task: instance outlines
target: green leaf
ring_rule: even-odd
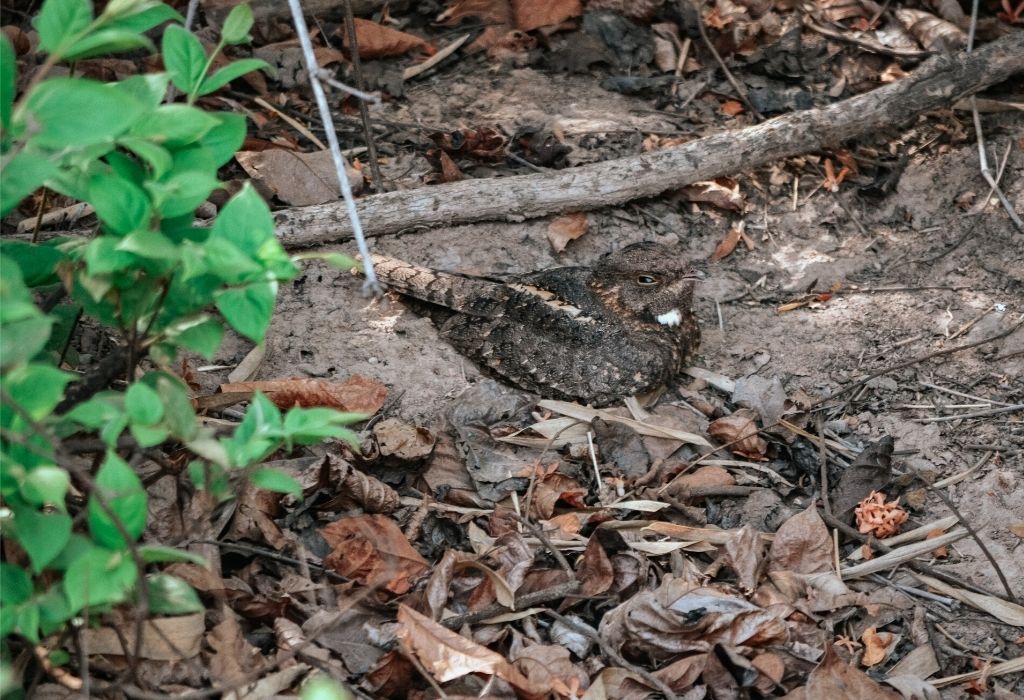
[[[191,213],[206,199],[213,190],[221,185],[214,174],[200,171],[178,171],[176,163],[174,172],[165,180],[158,183],[147,183],[147,187],[157,202],[157,206],[163,217],[174,217]]]
[[[247,252],[230,241],[220,238],[212,238],[204,244],[203,249],[207,271],[211,272],[225,283],[234,285],[258,281],[266,277],[263,267],[253,259],[255,251]]]
[[[177,21],[184,24],[185,19],[176,11],[164,3],[155,3],[153,6],[119,18],[106,25],[107,27],[133,31],[139,33],[144,33],[167,21]]]
[[[0,365],[7,367],[25,362],[36,356],[46,345],[51,334],[53,319],[47,317],[40,316],[32,318],[27,318],[3,324],[0,334]]]
[[[125,137],[118,140],[119,145],[133,152],[150,167],[152,178],[157,179],[162,179],[172,165],[172,159],[170,153],[162,147],[140,138]]]
[[[39,127],[39,131],[32,136],[31,141],[41,146],[56,149],[80,147],[107,142],[124,133],[143,114],[144,108],[139,102],[123,91],[96,81],[77,78],[53,78],[43,82],[31,92],[26,101],[26,109]]]
[[[154,43],[143,35],[127,29],[105,28],[86,35],[63,52],[65,58],[69,60],[79,60],[100,55],[106,55],[144,48],[152,51],[156,49]]]
[[[243,420],[231,438],[225,444],[231,454],[234,464],[238,466],[247,466],[262,459],[280,444],[282,423],[280,412],[270,399],[260,392],[256,392]]]
[[[207,58],[201,43],[196,37],[179,25],[171,25],[165,30],[162,45],[162,53],[165,67],[170,75],[172,83],[180,90],[188,95],[192,95],[198,87],[202,80]]]
[[[291,259],[296,263],[307,260],[322,260],[328,264],[338,269],[347,271],[355,269],[359,267],[359,263],[351,257],[341,253],[333,252],[322,253],[316,252],[297,254]]]
[[[135,266],[136,260],[132,253],[117,249],[121,239],[111,236],[101,236],[94,239],[84,247],[81,254],[86,266],[87,275],[78,277],[81,283],[91,285],[87,290],[95,301],[99,301],[110,289],[110,285],[104,280],[101,286],[99,276],[119,272]]]
[[[38,245],[20,241],[2,241],[0,245],[0,252],[18,264],[25,285],[29,287],[52,284],[58,281],[55,274],[56,265],[67,257],[63,251],[53,245]]]
[[[140,446],[144,448],[152,447],[160,444],[166,441],[170,435],[169,431],[163,426],[145,426],[136,424],[132,424],[128,427],[133,437]]]
[[[64,500],[70,484],[70,478],[67,471],[56,466],[38,466],[26,475],[21,485],[21,495],[28,504],[36,506],[52,505],[64,510]]]
[[[137,580],[137,569],[126,551],[113,551],[99,547],[93,547],[75,559],[68,568],[63,583],[64,591],[72,614],[76,613],[87,606],[91,608],[102,605],[121,602],[127,598],[128,592],[132,590]]]
[[[36,599],[40,614],[39,625],[43,635],[49,635],[60,630],[73,615],[69,607],[68,602],[60,585],[53,585],[50,589]]]
[[[31,597],[33,590],[31,580],[28,574],[22,568],[0,561],[0,588],[3,592],[3,604],[12,606],[19,605]]]
[[[234,6],[226,19],[222,29],[221,36],[223,41],[229,45],[235,45],[243,43],[249,38],[248,34],[253,25],[254,20],[252,11],[248,4],[242,4]]]
[[[196,564],[203,567],[208,566],[208,562],[205,558],[183,549],[179,549],[162,545],[143,545],[138,548],[139,554],[144,563],[173,562],[184,562]]]
[[[251,185],[247,182],[238,194],[231,198],[221,210],[215,221],[210,234],[210,240],[223,239],[232,243],[253,258],[266,241],[275,240],[273,218],[268,206]]]
[[[137,540],[145,528],[147,512],[147,495],[138,477],[132,468],[114,452],[108,451],[107,456],[96,477],[95,485],[99,492],[91,495],[88,506],[90,532],[96,543],[113,549],[120,549],[127,546],[119,528],[99,503],[100,496],[107,506],[118,519],[132,541]]]
[[[141,425],[153,425],[162,419],[164,414],[164,407],[159,395],[154,389],[142,382],[134,382],[125,393],[125,408],[130,420]]]
[[[240,333],[255,342],[262,341],[270,324],[277,290],[276,282],[253,283],[243,288],[224,290],[217,295],[216,306],[231,326]]]
[[[200,109],[182,104],[171,104],[158,107],[135,124],[131,132],[133,136],[144,138],[157,143],[166,144],[170,147],[180,147],[197,141],[220,123],[218,118]]]
[[[72,521],[70,517],[62,513],[41,513],[29,508],[14,508],[13,533],[16,540],[28,555],[34,572],[38,574],[64,550],[71,538]]]
[[[176,345],[198,353],[208,360],[212,360],[220,346],[224,335],[223,326],[213,318],[205,317],[200,320],[178,325],[168,330],[168,337]]]
[[[200,141],[199,145],[212,163],[214,168],[219,168],[231,160],[244,142],[246,133],[246,119],[244,115],[234,113],[222,112],[216,114],[220,121],[219,125],[210,130]]]
[[[121,80],[113,85],[115,89],[142,104],[145,109],[150,110],[158,108],[162,103],[170,81],[169,74],[164,73],[149,73],[131,76]]]
[[[150,372],[145,378],[157,391],[164,406],[164,426],[176,437],[184,441],[192,440],[196,433],[196,416],[188,395],[187,387],[180,379],[164,372]]]
[[[149,198],[144,190],[133,182],[117,175],[99,174],[92,177],[89,184],[89,200],[95,208],[97,215],[112,232],[119,235],[124,235],[148,225],[152,212]]]
[[[87,28],[93,20],[92,3],[87,0],[45,0],[39,14],[33,23],[39,34],[40,48],[49,53],[56,53],[69,40]]]
[[[12,45],[4,33],[0,38],[0,129],[6,132],[11,128],[11,116],[16,87],[16,58]]]
[[[253,484],[258,487],[269,491],[291,495],[298,499],[302,497],[302,488],[298,481],[292,477],[279,470],[271,468],[261,468],[252,472],[250,479]]]
[[[300,693],[300,700],[354,700],[353,693],[328,676],[322,675],[318,675],[304,682],[302,685]]]
[[[270,70],[271,66],[267,62],[260,59],[249,58],[236,61],[225,66],[203,80],[198,90],[197,95],[202,96],[212,93],[236,79],[250,72],[257,70]]]
[[[358,445],[358,439],[353,432],[342,426],[365,420],[368,416],[362,414],[342,412],[327,408],[293,408],[286,413],[283,424],[283,432],[290,441],[299,444],[311,444],[329,437],[341,438],[354,445]]]
[[[124,238],[116,246],[116,250],[129,252],[136,256],[143,258],[166,262],[168,267],[176,263],[180,255],[179,247],[160,232],[152,230],[137,230]]]
[[[202,611],[206,609],[191,586],[181,579],[168,574],[155,574],[147,578],[147,585],[149,609],[151,613],[159,615],[182,615]]]
[[[58,172],[57,166],[52,162],[44,157],[25,149],[15,154],[0,172],[0,216],[4,216],[12,211],[26,197],[40,187],[49,179],[55,176]]]
[[[4,385],[5,393],[36,421],[40,421],[50,414],[62,398],[65,385],[73,379],[74,375],[59,370],[49,365],[39,364],[28,364],[13,369],[6,374]],[[11,410],[5,403],[2,410],[6,413]],[[1,420],[4,426],[10,425],[7,420]]]
[[[105,392],[94,396],[86,401],[76,406],[62,417],[64,421],[76,423],[90,429],[97,429],[124,416],[124,395],[113,392]]]

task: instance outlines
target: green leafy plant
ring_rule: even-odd
[[[151,569],[153,563],[195,559],[188,553],[140,539],[146,527],[148,497],[131,459],[164,442],[192,452],[189,475],[219,498],[230,498],[236,478],[246,477],[262,488],[302,496],[295,479],[260,465],[274,451],[334,438],[355,440],[347,426],[361,417],[326,409],[292,409],[283,414],[267,397],[256,394],[243,420],[227,438],[199,425],[185,384],[170,369],[181,350],[213,358],[228,326],[258,344],[270,325],[279,284],[297,276],[300,257],[290,257],[276,239],[270,210],[249,186],[229,200],[212,222],[197,222],[194,210],[220,185],[218,169],[230,160],[245,138],[244,116],[201,109],[196,101],[250,71],[268,67],[254,58],[236,61],[210,74],[214,59],[225,46],[246,42],[253,18],[248,6],[237,6],[226,19],[217,48],[208,55],[197,38],[181,26],[177,12],[154,0],[112,0],[97,17],[89,0],[46,0],[34,23],[47,58],[16,102],[15,53],[6,38],[0,37],[0,211],[4,216],[40,186],[93,206],[99,223],[96,233],[35,244],[9,240],[0,244],[0,486],[2,535],[17,546],[0,565],[0,631],[36,642],[78,616],[95,616],[116,605],[136,600],[147,613],[183,614],[201,607],[196,594],[183,582]],[[114,52],[156,50],[147,33],[166,23],[161,44],[164,72],[139,75],[111,84],[78,77],[47,77],[56,64]],[[77,319],[83,316],[110,329],[119,339],[118,348],[80,377],[62,368]],[[95,435],[104,448],[92,469],[75,454],[72,440]],[[106,389],[119,377],[128,383],[123,392]],[[137,377],[138,364],[146,358],[149,370]],[[168,101],[172,84],[183,101]],[[324,255],[344,267],[353,263]]]

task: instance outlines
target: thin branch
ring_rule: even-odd
[[[359,108],[373,181],[375,192],[379,193],[384,192],[384,183],[379,164],[376,146],[370,122],[368,109],[365,98],[358,100]],[[359,52],[353,7],[353,0],[344,0],[344,17],[347,34],[349,38],[350,54],[356,86],[365,95],[366,85],[363,74]]]
[[[322,84],[319,78],[320,70],[309,36],[309,32],[299,0],[287,0],[303,53],[305,66],[321,118],[346,207],[347,213],[357,245],[363,261],[365,279],[363,285],[364,292],[376,295],[382,294],[382,290],[373,268],[370,254],[347,175],[332,116]]]

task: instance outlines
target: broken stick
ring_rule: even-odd
[[[556,172],[495,179],[467,180],[364,197],[357,206],[367,236],[385,235],[416,227],[434,227],[490,220],[520,221],[559,212],[594,209],[652,196],[696,182],[755,168],[780,159],[837,146],[843,141],[908,123],[922,113],[951,105],[959,100],[1024,71],[1024,32],[1016,32],[992,42],[975,52],[932,57],[907,77],[873,91],[820,108],[786,114],[755,126],[723,132],[662,151],[606,161]],[[341,202],[281,210],[275,213],[279,237],[286,248],[308,247],[350,239],[352,231]]]

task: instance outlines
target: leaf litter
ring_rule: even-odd
[[[279,406],[328,406],[367,415],[361,450],[333,444],[275,458],[303,484],[303,501],[246,487],[221,511],[194,498],[195,520],[181,537],[203,542],[206,564],[180,563],[166,568],[222,607],[215,616],[155,617],[144,626],[141,671],[155,675],[156,661],[202,658],[200,676],[165,674],[155,684],[250,688],[250,696],[294,692],[316,665],[373,697],[430,697],[439,690],[450,696],[641,698],[668,690],[680,697],[932,698],[948,683],[979,682],[974,691],[988,691],[996,677],[1020,671],[1018,658],[967,671],[983,653],[950,651],[933,631],[909,644],[918,616],[949,623],[965,606],[1017,631],[1018,652],[1024,611],[1018,603],[907,569],[905,563],[931,561],[938,547],[966,539],[968,532],[945,521],[937,539],[901,540],[900,528],[926,520],[923,509],[898,503],[911,486],[895,468],[892,436],[871,444],[855,434],[818,431],[788,376],[739,371],[726,393],[700,378],[644,410],[604,409],[493,394],[461,397],[435,424],[399,420],[388,413],[388,387],[375,378],[356,375],[344,382],[318,377],[231,382],[218,387],[232,402],[209,408],[219,415],[260,390]],[[817,3],[805,9],[805,45],[794,50],[786,39],[802,23],[790,3],[706,3],[697,18],[677,15],[660,2],[461,0],[430,19],[443,27],[482,29],[464,51],[488,56],[481,64],[457,54],[431,69],[457,72],[544,69],[648,79],[654,65],[671,80],[631,83],[656,110],[679,105],[676,78],[714,64],[706,52],[696,61],[692,21],[704,21],[736,69],[756,66],[769,80],[746,75],[762,104],[788,104],[785,80],[816,82],[835,98],[864,83],[899,79],[914,65],[842,47],[854,40],[899,52],[952,51],[965,43],[963,19],[940,7],[903,7],[886,12],[870,3]],[[557,121],[531,114],[511,128],[474,119],[438,131],[411,124],[388,126],[388,176],[405,186],[581,164],[599,144],[608,157],[622,147],[608,128],[575,135]],[[315,204],[337,196],[318,151],[289,131],[288,123],[265,111],[256,122],[268,148],[236,154],[237,166],[265,185],[273,204]],[[754,211],[767,186],[753,175],[692,184],[674,196],[678,209],[704,221],[725,222],[703,251],[713,263],[739,265],[768,241],[769,232],[729,218]],[[442,45],[444,36],[414,11],[356,19],[357,42],[371,88],[398,100],[412,81],[399,77]],[[901,168],[883,148],[862,148],[782,163],[773,197],[802,178],[828,194],[884,188],[887,172]],[[683,131],[674,120],[668,134],[640,133],[634,150],[669,147],[692,138],[687,131],[751,123],[747,105],[722,81],[693,98]],[[779,493],[796,511],[773,532],[760,532],[742,520],[729,489],[752,487]],[[571,255],[611,228],[604,216],[576,213],[554,217],[541,232],[556,255]],[[827,475],[832,514],[895,549],[860,563],[864,550],[822,518],[821,466]],[[308,124],[311,105],[303,91],[276,94],[262,77],[244,87]],[[90,632],[83,648],[93,657],[125,658],[134,640],[104,627]],[[321,62],[347,72],[351,46],[333,20],[320,37]],[[815,312],[845,289],[826,283],[777,308],[789,312]],[[917,648],[944,656],[921,677],[896,672]],[[904,598],[882,622],[873,595],[898,590]],[[21,29],[4,27],[23,57],[32,48]],[[565,46],[587,47],[588,55],[566,63],[558,52]],[[256,30],[265,49],[279,30],[269,20]],[[120,78],[132,65],[82,66]],[[812,29],[823,22],[846,43],[830,43]],[[411,144],[425,155],[403,163],[402,147]],[[857,627],[854,652],[836,641]],[[863,405],[850,419],[870,421],[871,404]],[[738,344],[727,351],[745,360],[756,355]],[[1019,8],[1003,7],[1004,21],[1018,22]],[[941,146],[956,147],[956,126],[941,125],[952,133]],[[396,176],[412,162],[411,179]],[[128,631],[133,620],[111,620]]]

